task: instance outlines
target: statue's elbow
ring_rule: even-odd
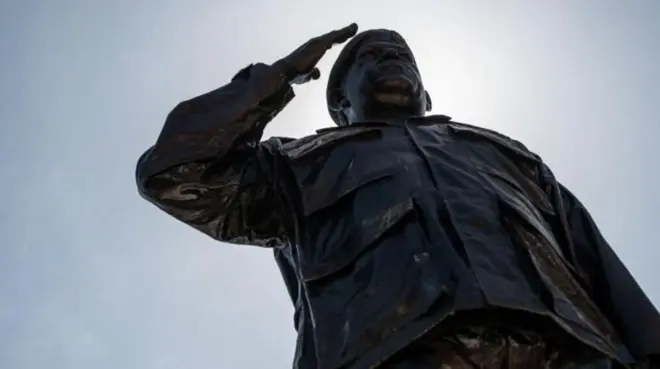
[[[150,173],[148,173],[146,163],[151,150],[151,148],[142,154],[139,158],[136,164],[134,173],[137,190],[139,195],[145,199],[151,202],[156,201],[156,195],[150,181],[151,177]]]

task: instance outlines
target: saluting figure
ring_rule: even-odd
[[[296,308],[295,321],[299,336],[294,367],[302,369],[563,368],[658,367],[660,351],[660,315],[600,233],[586,209],[553,175],[542,159],[517,141],[493,131],[453,121],[444,115],[425,115],[432,107],[412,52],[398,32],[382,29],[357,33],[356,24],[311,39],[287,56],[271,64],[256,63],[243,69],[225,86],[178,104],[169,114],[157,142],[139,159],[136,176],[140,194],[165,212],[219,241],[273,248]],[[318,61],[330,47],[350,39],[330,72],[326,96],[329,113],[337,126],[300,139],[276,137],[261,141],[264,128],[294,97],[292,86],[319,78]]]

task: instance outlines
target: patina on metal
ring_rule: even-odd
[[[179,104],[169,113],[160,136],[138,161],[136,175],[140,194],[165,212],[219,241],[272,248],[295,307],[294,319],[299,338],[293,367],[304,369],[429,368],[561,368],[657,367],[660,353],[660,315],[601,234],[586,209],[570,191],[560,184],[542,159],[519,142],[494,131],[454,121],[443,115],[427,115],[432,106],[411,48],[396,31],[381,29],[358,33],[356,24],[313,38],[274,64],[252,64],[238,72],[229,84]],[[263,129],[294,96],[292,85],[310,82],[320,77],[316,64],[330,47],[350,39],[330,72],[326,96],[328,111],[336,126],[299,139],[279,137],[262,140]]]

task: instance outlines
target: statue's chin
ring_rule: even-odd
[[[373,83],[373,96],[376,101],[382,104],[407,107],[412,103],[413,97],[418,86],[415,82],[404,73],[396,72],[398,73],[382,73]]]

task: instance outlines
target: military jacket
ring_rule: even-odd
[[[324,129],[303,139],[275,138],[260,140],[265,126],[294,96],[284,78],[264,63],[246,67],[226,86],[179,104],[169,115],[158,141],[139,160],[136,176],[140,194],[167,213],[219,241],[273,248],[296,308],[296,325],[299,335],[296,363],[299,368],[373,368],[451,315],[459,311],[494,307],[525,311],[548,317],[573,337],[617,361],[624,363],[642,362],[660,353],[660,316],[602,236],[585,208],[553,175],[541,158],[513,139],[490,130],[456,122],[445,116],[420,117],[398,122],[364,122],[345,127]]]

